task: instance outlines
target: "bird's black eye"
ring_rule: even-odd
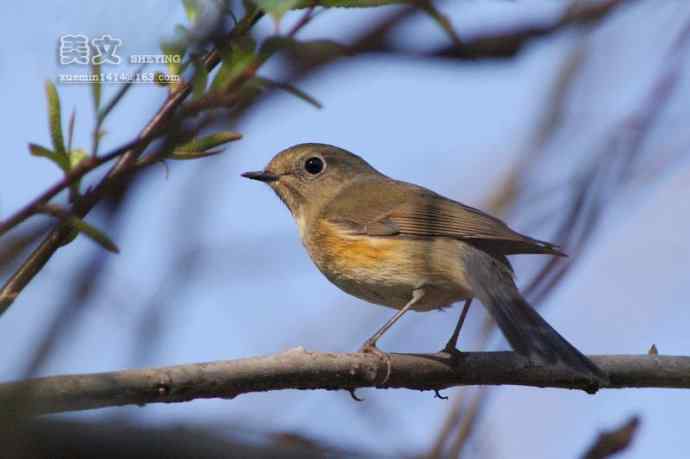
[[[324,163],[322,159],[318,157],[312,157],[308,159],[304,164],[304,168],[308,173],[312,175],[316,175],[323,171],[324,167]]]

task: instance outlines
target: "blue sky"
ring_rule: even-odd
[[[126,224],[115,236],[122,252],[110,262],[102,296],[58,345],[55,356],[40,373],[88,372],[244,357],[281,351],[299,345],[312,350],[353,351],[392,313],[347,296],[321,276],[303,250],[289,213],[269,189],[239,178],[239,172],[261,168],[277,151],[299,142],[318,141],[342,146],[361,155],[385,174],[422,185],[480,208],[532,143],[535,125],[560,66],[582,45],[584,61],[564,110],[567,127],[545,149],[545,176],[529,178],[545,186],[606,143],[606,133],[632,115],[667,61],[666,48],[690,17],[690,7],[681,1],[643,2],[584,36],[572,32],[530,46],[515,60],[462,63],[429,62],[374,56],[344,61],[299,85],[325,104],[319,111],[288,95],[276,95],[233,128],[246,135],[223,155],[194,163],[172,164],[170,174],[155,169],[128,206]],[[688,354],[690,231],[689,174],[687,161],[653,174],[668,158],[688,151],[688,62],[675,94],[645,147],[643,161],[634,180],[614,199],[602,225],[571,275],[544,306],[545,317],[585,353],[644,353],[653,342],[663,354]],[[176,2],[145,0],[135,2],[75,2],[15,3],[8,9],[0,43],[0,87],[6,88],[1,112],[6,158],[0,168],[0,215],[8,215],[59,177],[54,165],[28,154],[26,142],[49,143],[42,81],[57,75],[56,48],[60,33],[109,34],[123,39],[123,53],[156,53],[159,42],[184,15]],[[287,391],[181,404],[100,410],[80,416],[124,416],[151,423],[212,423],[234,429],[288,430],[384,452],[422,451],[429,447],[451,404],[434,399],[431,393],[367,390],[365,403],[355,404],[347,393]],[[643,417],[639,436],[626,458],[679,457],[685,449],[690,399],[685,392],[672,390],[604,391],[593,397],[575,391],[495,388],[473,443],[474,452],[496,457],[570,457],[578,455],[600,429],[613,427],[634,413]],[[0,359],[0,379],[16,378],[55,311],[73,271],[93,245],[81,237],[55,257],[0,322],[5,358]],[[555,2],[460,1],[447,8],[460,34],[469,36],[529,18],[547,17],[556,11]],[[187,272],[180,295],[165,300],[156,346],[140,350],[140,322],[148,313],[138,308],[159,292],[161,282],[191,237],[204,253],[204,264]],[[436,351],[444,344],[456,320],[456,311],[412,314],[387,334],[380,347],[393,351]],[[154,111],[163,94],[159,88],[136,87],[108,122],[104,150],[129,139]],[[339,38],[383,12],[338,10],[321,14],[304,32],[303,38]],[[87,87],[60,87],[64,111],[77,107],[76,145],[89,146],[91,102]],[[415,46],[444,43],[445,37],[430,20],[418,20],[400,29],[400,39]],[[527,202],[506,218],[518,230],[526,228],[535,210]],[[469,319],[476,326],[484,316],[483,309],[474,307]],[[494,348],[506,347],[496,338]]]

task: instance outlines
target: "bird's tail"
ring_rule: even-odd
[[[514,282],[512,272],[508,266],[500,260],[479,249],[472,248],[465,258],[467,276],[477,298],[485,305],[510,344],[515,351],[529,358],[536,358],[544,363],[553,364],[560,362],[603,385],[608,382],[608,377],[589,359],[566,340],[537,313],[520,294]]]

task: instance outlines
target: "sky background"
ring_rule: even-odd
[[[128,204],[125,223],[111,233],[122,251],[109,262],[99,301],[82,311],[40,374],[105,371],[246,357],[282,351],[299,345],[318,351],[353,351],[392,314],[391,310],[357,301],[330,284],[310,262],[288,211],[267,187],[239,178],[241,171],[261,169],[277,152],[293,144],[310,141],[335,144],[361,155],[385,174],[421,185],[480,208],[532,144],[536,124],[559,68],[579,45],[586,49],[583,65],[572,87],[565,113],[569,128],[544,147],[545,175],[532,178],[545,186],[607,144],[606,132],[636,112],[663,67],[669,65],[668,46],[690,20],[690,4],[680,1],[639,2],[586,35],[571,32],[533,43],[514,60],[457,63],[373,56],[344,60],[299,85],[325,105],[320,111],[289,95],[274,95],[233,128],[245,135],[223,155],[200,161],[171,164],[168,177],[163,167],[154,167]],[[689,147],[690,56],[686,56],[677,89],[649,139],[636,178],[613,199],[603,222],[572,273],[542,307],[545,318],[583,352],[598,354],[643,353],[654,343],[662,354],[689,355],[690,293],[690,172],[687,161],[664,167],[669,157],[686,154]],[[11,2],[0,35],[0,87],[4,88],[0,117],[5,147],[0,170],[0,217],[10,214],[60,177],[53,163],[28,155],[27,142],[49,145],[43,82],[62,71],[55,58],[59,34],[111,35],[123,39],[122,55],[158,53],[158,44],[185,15],[176,1],[141,0],[137,2]],[[110,416],[157,424],[214,423],[228,432],[295,431],[331,442],[392,454],[428,450],[451,404],[415,391],[363,390],[364,403],[354,403],[347,392],[289,391],[245,395],[236,399],[101,410],[71,416],[88,417]],[[610,390],[591,396],[575,391],[505,387],[493,389],[469,456],[550,458],[578,456],[601,429],[614,427],[636,413],[643,419],[639,435],[622,458],[679,457],[686,455],[690,398],[686,390]],[[93,242],[80,238],[57,254],[0,321],[0,342],[5,351],[0,362],[0,380],[18,377],[59,306],[74,272],[93,249]],[[464,38],[529,20],[547,20],[560,11],[560,1],[476,1],[440,3]],[[441,349],[455,324],[458,308],[445,312],[411,313],[379,343],[383,350],[429,352]],[[136,87],[109,120],[102,152],[130,139],[154,112],[164,93],[159,87]],[[303,31],[302,38],[342,38],[392,10],[327,10]],[[76,145],[90,146],[92,106],[87,86],[59,87],[64,114],[77,107]],[[420,18],[399,29],[400,42],[419,49],[445,43],[446,37],[431,20]],[[203,253],[201,265],[191,266],[182,278],[170,277],[182,247]],[[512,227],[525,231],[535,215],[528,201],[506,217]],[[477,326],[484,317],[483,308],[473,307],[469,320]],[[268,76],[280,69],[273,63],[259,73]],[[506,345],[497,336],[491,347],[502,350]],[[175,296],[165,296],[172,283],[179,284]],[[273,26],[266,19],[259,30],[269,33]],[[156,315],[141,306],[157,303]],[[545,229],[531,236],[549,238]]]

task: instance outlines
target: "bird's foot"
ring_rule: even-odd
[[[358,402],[363,402],[364,400],[364,399],[357,396],[355,390],[356,392],[356,388],[349,388],[351,389],[346,389],[349,393],[353,400],[357,401]]]
[[[448,342],[444,348],[440,351],[440,353],[449,355],[451,360],[454,362],[461,358],[463,354],[463,352],[457,349],[454,343]]]
[[[438,389],[433,389],[435,393],[434,398],[437,398],[441,400],[447,400],[450,398],[447,396],[443,396]]]
[[[374,354],[385,362],[386,366],[386,371],[385,376],[381,382],[376,385],[383,385],[389,380],[392,369],[392,366],[390,356],[376,346],[376,341],[368,340],[360,347],[359,352],[363,353],[367,353]]]

